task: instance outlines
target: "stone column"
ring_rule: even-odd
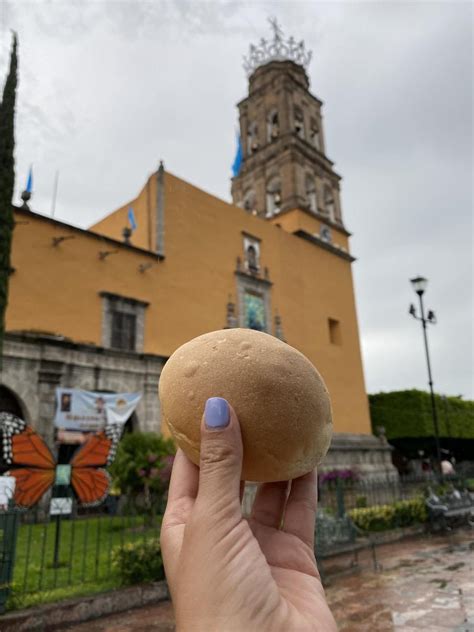
[[[159,375],[148,375],[144,384],[143,403],[143,408],[144,418],[140,421],[141,431],[160,433],[161,431],[160,405],[158,395],[158,385]]]
[[[55,390],[61,383],[64,366],[62,362],[50,360],[42,359],[40,365],[38,376],[38,384],[39,414],[37,419],[32,422],[35,427],[51,448],[54,443],[54,426],[53,422],[55,410]]]

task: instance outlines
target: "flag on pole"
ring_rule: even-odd
[[[128,219],[130,226],[133,231],[136,230],[137,226],[133,208],[131,205],[128,210]]]
[[[240,172],[243,158],[243,153],[241,140],[239,132],[237,135],[237,148],[235,157],[234,161],[232,165],[232,172],[234,177],[238,176]]]
[[[30,166],[25,191],[31,194],[32,192],[33,183],[33,179],[32,166]]]

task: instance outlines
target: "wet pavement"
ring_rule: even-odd
[[[472,531],[458,532],[452,538],[423,536],[409,541],[377,547],[377,557],[382,567],[380,571],[374,573],[369,552],[359,554],[359,568],[347,573],[352,557],[345,556],[326,563],[327,570],[339,572],[329,576],[330,584],[326,590],[329,603],[337,621],[340,632],[386,632],[390,631],[411,632],[474,632],[474,540]],[[174,630],[172,606],[168,601],[142,609],[130,611],[64,629],[80,632],[135,632],[141,631],[166,632]]]

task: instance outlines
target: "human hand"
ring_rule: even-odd
[[[179,449],[174,463],[167,505],[161,532],[161,545],[166,574],[175,610],[178,632],[263,632],[336,631],[337,627],[327,604],[314,557],[314,528],[317,499],[317,477],[315,471],[292,481],[260,484],[249,520],[243,518],[241,508],[242,441],[239,423],[233,409],[222,398],[211,398],[207,403],[201,426],[201,445],[200,468],[196,467]]]

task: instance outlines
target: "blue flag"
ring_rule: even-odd
[[[33,178],[32,167],[30,167],[26,185],[26,192],[30,193],[31,195],[32,191],[33,183]]]
[[[243,158],[243,154],[242,145],[241,141],[240,134],[237,133],[237,148],[235,157],[234,161],[232,165],[232,172],[234,177],[238,176],[240,172]]]
[[[128,210],[128,219],[130,226],[132,230],[136,230],[137,226],[135,218],[134,211],[132,206],[130,206]]]

